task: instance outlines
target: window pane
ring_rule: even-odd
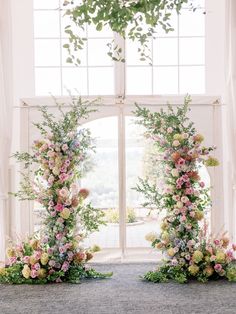
[[[180,38],[180,43],[179,41],[180,49],[180,65],[184,65],[193,64],[191,65],[198,64],[204,64],[205,62],[205,39],[203,38]]]
[[[59,11],[35,11],[34,16],[34,33],[35,37],[50,38],[50,37],[59,38],[60,34],[59,27]]]
[[[126,64],[129,65],[148,65],[149,61],[149,60],[144,61],[140,61],[140,59],[141,57],[139,52],[138,51],[139,46],[137,43],[130,40],[127,40],[126,44],[126,48],[125,53],[126,51]],[[151,50],[151,42],[149,45],[149,49]],[[151,57],[151,53],[150,51],[150,55]]]
[[[201,94],[205,93],[205,67],[201,66],[192,66],[186,67],[180,67],[180,93],[183,94],[188,93],[197,94]]]
[[[177,65],[178,63],[178,42],[177,38],[161,38],[153,40],[153,64],[156,65]]]
[[[89,236],[89,238],[85,240],[85,246],[91,246],[96,244],[104,248],[111,248],[119,246],[119,218],[118,199],[119,195],[118,176],[118,134],[117,117],[109,117],[96,120],[85,124],[83,127],[89,127],[91,134],[96,140],[96,152],[92,157],[91,161],[92,165],[91,169],[81,181],[81,187],[88,188],[90,191],[89,199],[95,207],[104,210],[105,216],[107,220],[107,225],[99,227],[99,232],[95,232]]]
[[[114,72],[113,68],[109,67],[107,68],[90,68],[88,69],[89,73],[89,79],[88,77],[89,87],[89,94],[92,95],[113,95],[114,93]]]
[[[185,4],[184,3],[183,8],[189,8],[190,4],[192,3],[195,5],[193,6],[199,8],[204,8],[205,6],[205,0],[195,0],[188,3],[189,4]]]
[[[176,67],[154,67],[153,78],[154,76],[153,80],[154,88],[153,86],[154,94],[178,94],[178,68]]]
[[[60,4],[59,5],[59,0],[34,0],[34,9],[58,9]]]
[[[80,66],[86,66],[87,64],[87,43],[85,43],[84,49],[80,50],[76,52],[76,57],[77,55],[81,62]],[[76,65],[69,63],[66,62],[66,60],[69,56],[67,50],[68,49],[63,48],[63,45],[69,42],[66,41],[68,40],[62,40],[62,47],[61,45],[62,53],[62,66],[73,67]]]
[[[132,95],[145,95],[152,94],[152,71],[151,67],[127,67],[126,75],[126,79],[127,85],[126,84],[127,94]]]
[[[36,41],[35,39],[35,65],[38,66],[59,66],[60,64],[60,41],[58,40],[51,40],[45,39],[47,40],[42,39],[42,40],[37,39]]]
[[[187,10],[182,10],[180,15],[179,16],[179,35],[182,36],[204,36],[205,32],[205,16],[202,11],[203,10],[198,10],[194,12],[186,9]]]
[[[108,65],[112,65],[112,59],[107,55],[108,49],[107,45],[108,41],[107,40],[99,39],[89,39],[88,42],[88,64],[89,66]]]
[[[63,93],[64,95],[68,95],[68,89],[70,90],[72,94],[76,94],[77,93],[80,95],[87,95],[87,69],[85,68],[63,68],[62,72],[63,84]],[[77,91],[76,93],[74,92]]]
[[[131,117],[125,117],[126,127],[126,187],[127,195],[126,205],[127,203],[126,212],[126,231],[127,247],[149,247],[150,245],[145,239],[146,234],[152,232],[158,232],[160,229],[156,213],[152,212],[149,216],[149,209],[143,207],[140,205],[146,201],[142,194],[134,190],[139,181],[139,177],[143,178],[149,176],[147,168],[151,166],[147,164],[147,152],[149,152],[150,148],[147,141],[143,136],[144,130],[140,125],[135,124],[135,118]]]
[[[61,85],[60,74],[60,70],[59,68],[53,69],[55,68],[47,68],[43,69],[39,68],[35,68],[35,84],[36,94],[37,96],[41,95],[45,95],[49,96],[50,93],[56,96],[61,94]]]

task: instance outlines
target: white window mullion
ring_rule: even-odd
[[[126,86],[125,77],[125,70],[126,66],[124,62],[115,62],[114,67],[114,72],[115,92],[115,97],[124,98],[125,96],[125,90]],[[122,50],[123,57],[125,57],[125,41],[119,34],[115,33],[114,34],[114,45],[118,45]]]

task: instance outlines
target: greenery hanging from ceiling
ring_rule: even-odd
[[[141,61],[149,60],[151,62],[149,47],[150,38],[153,38],[156,33],[158,34],[158,29],[162,29],[167,33],[174,30],[171,24],[171,19],[172,15],[180,13],[184,6],[193,11],[197,10],[196,0],[86,0],[64,0],[63,5],[66,9],[65,15],[70,18],[71,23],[64,28],[68,36],[68,42],[62,47],[66,48],[69,55],[66,62],[78,65],[81,63],[79,53],[85,46],[86,39],[83,35],[87,25],[94,25],[97,31],[102,31],[104,27],[108,27],[123,38],[131,40],[138,43],[138,50]],[[116,41],[113,40],[107,44],[108,48],[108,55],[115,61],[120,61],[125,62],[124,53],[119,45]]]

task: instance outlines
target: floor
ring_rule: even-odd
[[[236,304],[235,291],[236,285],[225,281],[211,282],[207,284],[203,284],[195,282],[183,285],[173,283],[157,284],[142,281],[139,276],[143,274],[147,271],[154,268],[154,264],[150,263],[140,264],[121,264],[94,265],[101,271],[113,271],[114,275],[111,279],[99,280],[88,280],[79,285],[67,284],[53,284],[45,286],[16,286],[0,285],[0,313],[5,314],[70,314],[147,314],[202,314],[236,314]]]

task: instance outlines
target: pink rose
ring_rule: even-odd
[[[177,162],[177,165],[180,166],[184,165],[185,164],[185,160],[183,158],[179,158]]]
[[[54,208],[56,211],[61,212],[63,211],[64,207],[62,204],[58,203]]]
[[[61,173],[59,176],[60,180],[62,183],[68,179],[69,177],[69,175],[65,173]]]
[[[48,266],[54,267],[56,263],[55,260],[50,260],[48,264],[50,265]]]
[[[31,270],[31,275],[30,273],[31,278],[36,278],[37,276],[37,271],[35,270]]]
[[[11,257],[9,260],[9,262],[10,266],[11,266],[17,262],[17,258],[15,257]]]
[[[58,240],[61,240],[63,236],[63,234],[62,233],[58,233],[56,236],[57,241]]]
[[[61,268],[65,273],[69,268],[69,263],[66,261],[65,261],[62,266]]]
[[[40,265],[41,264],[37,263],[33,265],[32,268],[37,271],[38,270],[40,269]]]
[[[204,188],[205,187],[205,183],[203,182],[201,182],[199,183],[200,187]]]
[[[59,247],[59,251],[61,254],[65,253],[66,249],[63,245],[62,247]]]
[[[217,271],[215,272],[220,272],[222,269],[222,265],[220,264],[216,264],[214,267],[214,269]]]
[[[35,259],[39,260],[41,257],[42,253],[40,251],[36,251],[34,255]]]
[[[63,152],[64,151],[68,150],[68,145],[67,144],[63,144],[61,148],[62,148]]]
[[[25,263],[29,263],[30,257],[28,256],[24,256],[23,259],[24,264]]]
[[[47,253],[50,255],[54,254],[53,253],[53,249],[52,248],[48,248]]]
[[[181,218],[182,223],[183,222],[186,221],[186,216],[184,214]]]
[[[214,242],[214,244],[218,246],[220,243],[221,242],[217,239],[215,239]]]

